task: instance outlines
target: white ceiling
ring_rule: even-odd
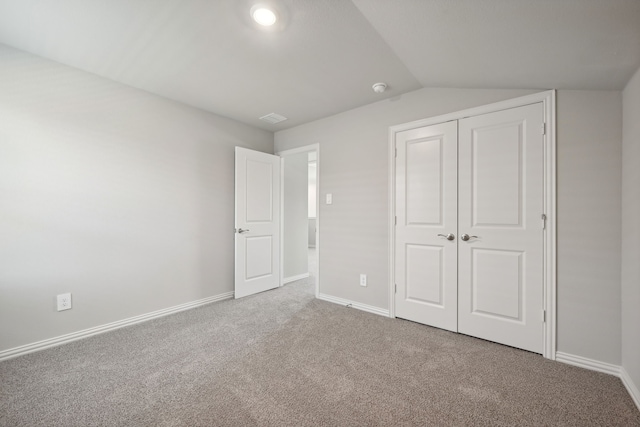
[[[622,89],[640,64],[640,0],[262,0],[275,5],[282,19],[276,30],[260,30],[249,20],[249,10],[256,0],[0,0],[0,43],[1,43],[267,130],[280,130],[423,87],[606,89]],[[290,119],[275,125],[262,122],[258,118],[274,111]],[[386,81],[390,90],[380,95],[371,90],[372,83]]]

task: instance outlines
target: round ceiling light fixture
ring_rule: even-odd
[[[271,9],[264,5],[259,4],[252,6],[250,13],[253,20],[260,25],[267,27],[274,25],[277,20],[276,13]]]
[[[379,93],[384,93],[387,88],[387,84],[382,82],[378,82],[378,83],[373,84],[372,88],[374,92]]]

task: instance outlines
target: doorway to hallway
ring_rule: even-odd
[[[305,283],[313,285],[315,296],[319,293],[318,263],[319,251],[319,232],[318,197],[319,147],[315,144],[278,153],[282,160],[282,200],[281,204],[282,218],[282,284],[295,283]]]

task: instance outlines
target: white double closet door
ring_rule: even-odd
[[[396,135],[396,202],[395,281],[396,287],[395,312],[398,317],[540,353],[543,348],[543,177],[544,173],[543,104],[539,103],[401,132]]]

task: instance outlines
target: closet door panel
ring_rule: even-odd
[[[457,259],[456,238],[448,240],[447,235],[455,236],[457,227],[457,122],[450,122],[401,132],[396,135],[396,239],[395,243],[396,273],[395,281],[396,287],[395,310],[398,317],[454,331],[457,331]]]
[[[459,332],[539,353],[543,344],[543,230],[541,218],[543,211],[543,109],[541,103],[459,120],[459,183],[458,300]]]

